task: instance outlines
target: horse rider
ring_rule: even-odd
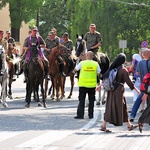
[[[47,59],[45,57],[41,49],[41,48],[45,48],[45,42],[41,36],[37,34],[38,30],[38,29],[35,25],[31,30],[31,35],[30,35],[25,39],[23,47],[23,52],[26,57],[25,62],[24,60],[23,68],[25,77],[24,82],[25,84],[28,80],[27,75],[27,65],[30,58],[30,47],[34,47],[39,48],[39,54],[41,58],[44,62],[45,74],[45,78],[48,80],[50,80],[50,77],[48,73],[49,73],[49,63]],[[23,57],[25,58],[24,56]]]
[[[84,36],[84,39],[86,42],[87,51],[92,51],[97,57],[98,55],[98,50],[99,48],[102,44],[102,38],[101,34],[97,31],[96,30],[96,25],[94,24],[90,24],[89,29],[91,31],[87,32]]]
[[[15,41],[15,40],[12,36],[11,38],[11,33],[9,29],[7,32],[6,30],[6,35],[4,39],[7,40],[8,44],[12,44],[13,48],[14,47],[16,46]],[[16,76],[15,75],[18,70],[17,68],[19,68],[18,64],[14,64],[15,71],[13,77],[13,79],[11,80],[16,81]],[[16,59],[14,57],[16,56],[14,55],[15,56],[9,58],[14,59]]]
[[[73,43],[71,39],[69,39],[69,35],[66,31],[63,35],[63,40],[62,45],[64,45],[66,47],[72,52],[73,48]],[[69,54],[65,57],[65,59],[67,62],[69,66],[69,72],[73,74],[75,74],[74,70],[75,64],[75,63],[71,57],[71,53],[67,53]]]
[[[7,40],[8,44],[10,43],[15,47],[16,46],[15,41],[16,40],[12,37],[11,36],[11,32],[9,31],[10,30],[6,31],[6,34],[5,39]]]
[[[60,43],[59,37],[57,37],[53,31],[50,31],[48,34],[48,36],[45,41],[46,45],[46,48],[44,50],[44,55],[47,57],[50,53],[52,49],[53,48],[59,45]],[[64,64],[62,59],[61,56],[58,56],[57,60],[59,65],[59,69],[61,73],[62,76],[66,76],[66,74],[64,72]]]
[[[4,51],[0,51],[0,52],[2,56],[2,67],[0,71],[0,76],[4,75],[5,70],[6,66],[5,67],[6,62],[5,64],[6,60],[6,55],[8,48],[8,44],[6,40],[4,39],[3,38],[4,31],[1,29],[0,30],[0,44],[1,48],[4,48],[5,52]]]

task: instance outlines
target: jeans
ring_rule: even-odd
[[[141,103],[142,103],[142,98],[144,94],[142,91],[138,97],[137,97],[136,101],[135,101],[133,106],[132,109],[130,116],[130,118],[135,118],[137,112],[139,108]]]

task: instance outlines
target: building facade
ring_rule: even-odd
[[[9,9],[9,5],[5,5],[7,6],[3,8],[0,10],[0,21],[1,19],[0,24],[0,30],[1,28],[4,32],[4,36],[5,36],[5,32],[8,30],[11,30],[11,25],[10,27],[11,21],[10,23]],[[20,41],[18,42],[16,42],[17,49],[21,52],[20,53],[22,52],[22,48],[24,41],[24,40],[28,35],[29,28],[27,23],[26,25],[23,21],[21,28],[20,29]]]

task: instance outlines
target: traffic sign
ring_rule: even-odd
[[[141,43],[141,47],[144,48],[148,48],[148,42],[146,41],[144,41]]]

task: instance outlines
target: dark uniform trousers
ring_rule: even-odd
[[[94,108],[95,94],[95,88],[89,88],[83,87],[79,87],[79,102],[77,110],[77,116],[82,117],[84,116],[84,112],[85,104],[86,93],[88,93],[89,104],[88,109],[88,115],[89,117],[93,117]]]

